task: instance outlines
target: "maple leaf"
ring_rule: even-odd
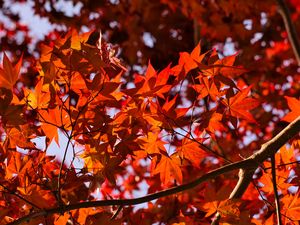
[[[33,142],[30,141],[30,137],[29,136],[32,131],[28,126],[24,125],[17,128],[12,128],[8,130],[7,131],[7,135],[6,144],[5,144],[8,149],[15,149],[16,147],[17,146],[24,149],[37,149]]]
[[[90,215],[92,215],[96,213],[98,213],[96,212],[100,210],[99,209],[97,210],[98,209],[84,208],[80,208],[82,209],[78,209],[76,213],[77,215],[78,213],[78,217],[77,222],[80,224],[86,224],[87,217]]]
[[[9,105],[5,107],[2,108],[1,102],[0,105],[0,114],[2,118],[1,119],[4,124],[7,124],[16,126],[21,125],[25,123],[25,120],[23,110],[23,105]]]
[[[208,217],[217,212],[219,212],[223,217],[227,216],[232,217],[236,217],[237,220],[239,217],[240,212],[237,205],[235,201],[228,199],[230,200],[216,201],[208,202],[204,204],[201,208],[205,211],[206,211],[206,215],[204,216]]]
[[[200,135],[204,128],[210,135],[211,133],[212,137],[215,137],[215,131],[219,130],[220,131],[224,130],[225,129],[223,123],[222,125],[222,121],[223,115],[219,113],[214,110],[212,110],[204,113],[203,113],[199,119],[199,120],[194,121],[196,122],[195,125],[199,125],[195,128],[195,133],[198,135]]]
[[[72,75],[70,83],[71,83],[71,87],[70,87],[73,91],[79,95],[81,94],[84,95],[85,93],[82,94],[83,91],[84,93],[84,90],[87,90],[86,80],[81,74],[76,72]],[[98,83],[101,85],[101,82]],[[93,90],[92,88],[91,90]]]
[[[11,152],[13,153],[9,154],[8,160],[8,164],[6,172],[6,178],[9,179],[10,179],[16,175],[14,174],[19,174],[21,170],[23,165],[22,166],[21,154],[17,152]]]
[[[281,119],[288,122],[291,122],[297,118],[299,115],[300,117],[300,100],[296,99],[297,98],[285,96],[285,98],[287,101],[288,105],[291,110],[291,112],[290,112]]]
[[[160,139],[160,134],[157,130],[157,132],[150,132],[144,137],[138,139],[138,142],[141,148],[149,154],[153,154],[157,153],[158,155],[162,150],[162,152],[166,152],[165,146],[164,145],[168,143]]]
[[[18,191],[24,196],[26,196],[26,199],[29,201],[42,208],[50,208],[54,206],[56,201],[54,196],[53,196],[52,192],[44,190],[40,187],[38,185],[32,184],[32,185],[22,188],[24,187],[18,187]]]
[[[256,107],[260,104],[258,100],[251,98],[247,97],[251,89],[251,85],[249,87],[242,90],[232,97],[226,100],[222,100],[222,103],[228,107],[229,113],[230,116],[247,120],[251,122],[256,123],[255,119],[253,117],[250,113],[249,110],[250,110]]]
[[[71,213],[65,213],[62,215],[54,215],[54,225],[60,225],[64,224],[64,225],[68,224],[68,221],[71,215],[69,214]]]
[[[175,66],[171,69],[176,77],[176,81],[178,82],[182,80],[188,72],[192,70],[205,65],[201,63],[206,56],[209,52],[208,52],[201,54],[201,49],[200,42],[193,50],[190,54],[187,52],[182,52],[180,53],[180,57],[178,63],[179,64]]]
[[[46,71],[45,74],[41,69],[40,75],[44,77],[44,80],[45,84],[50,84],[56,77],[58,73],[58,69],[56,67],[53,62],[50,62],[48,66],[49,67]]]
[[[121,157],[111,156],[107,153],[105,152],[109,145],[105,143],[99,146],[97,150],[94,148],[90,148],[88,147],[87,151],[80,155],[85,160],[85,165],[88,170],[98,174],[98,175],[102,183],[105,180],[102,178],[107,178],[111,184],[116,184],[115,175],[113,175],[119,171],[120,171],[121,167],[119,166],[123,160]],[[102,150],[99,149],[101,148]]]
[[[280,159],[282,163],[282,164],[286,164],[291,162],[294,161],[295,157],[295,152],[296,152],[293,145],[292,145],[288,148],[285,144],[284,146],[280,148],[280,150],[276,153],[275,157],[280,157]]]
[[[42,123],[41,127],[45,134],[50,140],[51,142],[53,138],[55,140],[57,144],[59,144],[58,137],[59,139],[58,130],[58,129],[63,127],[67,129],[68,128],[70,128],[70,121],[69,116],[65,110],[62,110],[58,107],[57,107],[53,109],[43,110],[39,110],[39,115]]]
[[[178,97],[178,93],[172,100],[168,100],[170,99],[168,98],[161,108],[160,114],[161,113],[165,116],[163,117],[158,119],[165,123],[164,125],[165,127],[174,126],[180,126],[183,124],[187,123],[187,122],[184,118],[184,117],[189,109],[189,107],[185,108],[176,108],[176,101]]]
[[[147,69],[145,73],[145,77],[138,74],[135,75],[135,80],[134,82],[136,87],[128,90],[124,90],[125,93],[131,96],[135,97],[142,96],[149,97],[153,97],[157,96],[164,99],[165,98],[164,94],[169,91],[172,87],[172,85],[168,85],[167,83],[169,78],[169,76],[172,72],[170,68],[170,65],[163,70],[157,74],[157,73],[153,67],[149,61]]]
[[[207,96],[208,94],[211,98],[211,99],[215,101],[217,98],[218,95],[219,97],[220,92],[217,87],[214,81],[215,80],[209,79],[206,77],[202,77],[204,78],[200,78],[201,84],[197,84],[193,85],[192,86],[197,93],[199,93],[197,99],[200,100]]]
[[[85,163],[85,166],[89,169],[87,170],[92,172],[103,169],[104,167],[100,161],[100,159],[101,155],[99,151],[96,150],[96,148],[92,148],[88,145],[86,145],[85,150],[81,155],[81,158],[83,158]],[[98,146],[98,150],[100,148],[104,150],[108,145],[105,143]]]
[[[279,190],[286,190],[293,185],[292,183],[288,183],[287,180],[287,178],[285,176],[285,171],[283,170],[279,170],[277,171],[276,172],[276,183]],[[269,194],[273,194],[274,189],[273,188],[272,183],[273,185],[273,182],[271,174],[267,173],[264,173],[262,177],[261,176],[259,180],[263,185],[264,186],[260,189],[263,191]],[[271,166],[270,163],[265,163],[265,166],[266,164],[269,168]]]
[[[283,209],[284,214],[286,217],[296,221],[300,220],[300,202],[299,193],[298,193],[294,195],[290,194],[288,195],[284,195],[281,201],[283,204]]]
[[[176,150],[181,158],[184,159],[182,158],[189,160],[192,164],[194,166],[198,168],[200,167],[200,164],[203,159],[207,156],[207,154],[204,150],[200,148],[200,145],[195,141],[197,140],[191,140],[189,136],[185,136],[187,137],[184,137],[179,146],[177,146]]]
[[[179,183],[182,183],[182,172],[177,161],[173,156],[169,157],[168,155],[162,154],[161,155],[160,161],[157,164],[155,168],[152,172],[152,174],[160,174],[160,178],[164,185],[166,185],[170,182],[172,181],[172,177],[176,179]]]
[[[121,157],[108,157],[106,153],[101,159],[101,162],[104,167],[102,171],[101,171],[104,177],[108,179],[111,184],[116,185],[116,183],[115,174],[119,172],[123,169],[120,165],[123,160]]]
[[[36,109],[36,108],[40,109],[47,108],[48,105],[51,98],[49,89],[49,85],[43,85],[43,79],[40,79],[38,83],[36,85],[34,91],[33,91],[26,89],[25,88],[24,93],[27,98],[27,103],[29,107],[29,109]]]
[[[184,67],[186,73],[187,73],[191,70],[197,68],[199,63],[202,61],[206,54],[207,53],[205,53],[201,55],[201,47],[199,42],[198,44],[193,50],[190,54],[186,52],[184,52],[180,53],[179,63],[178,64]]]
[[[117,96],[118,100],[122,97],[122,93],[121,92],[121,96],[116,94],[117,92],[117,90],[120,84],[119,82],[106,82],[101,86],[101,90],[99,94],[99,99],[110,99],[115,100]]]
[[[206,214],[205,217],[209,217],[213,215],[214,213],[218,212],[220,213],[222,217],[222,221],[226,222],[229,221],[233,220],[234,221],[238,221],[240,216],[240,212],[239,207],[240,203],[237,199],[231,200],[233,199],[227,199],[227,198],[231,191],[229,186],[225,185],[224,186],[216,188],[212,187],[205,190],[204,197],[204,203],[196,203],[195,206],[200,209],[207,213]]]
[[[17,64],[13,68],[12,64],[5,53],[4,52],[3,63],[3,68],[0,68],[0,87],[3,87],[8,89],[12,89],[19,77],[19,74],[22,63],[22,56],[19,60]]]
[[[247,70],[241,67],[233,66],[237,56],[237,54],[229,56],[219,59],[212,64],[207,66],[202,65],[200,66],[201,70],[201,74],[200,77],[203,76],[209,76],[211,77],[218,76],[221,81],[226,82],[227,78],[234,78],[246,72],[247,72]]]

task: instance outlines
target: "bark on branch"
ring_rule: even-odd
[[[300,132],[300,116],[291,123],[277,135],[269,141],[261,146],[261,149],[247,159],[253,159],[256,163],[256,165],[260,165],[263,162],[270,157],[274,156],[275,153],[289,140]],[[247,189],[252,180],[252,175],[253,177],[254,172],[257,167],[255,168],[241,168],[239,174],[239,179],[235,187],[230,195],[229,199],[234,199],[241,198],[244,193]],[[220,215],[218,212],[211,224],[213,225],[217,224],[220,219]]]
[[[247,159],[252,159],[259,165],[265,161],[267,159],[271,157],[289,140],[300,132],[300,116],[296,119],[278,134],[276,136],[266,143],[262,145],[260,150],[256,152],[251,156]],[[252,169],[252,171],[248,168],[243,168],[241,169],[245,171],[241,171],[239,176],[239,180],[236,186],[230,196],[230,198],[240,198],[246,190],[252,179],[252,176],[254,171]]]

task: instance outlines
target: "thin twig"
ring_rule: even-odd
[[[34,208],[41,209],[40,207],[26,199],[22,196],[18,194],[14,191],[11,190],[2,184],[0,184],[0,185],[3,189],[7,191],[6,193],[5,191],[5,193],[13,195],[17,197],[25,202],[30,205],[34,207]]]
[[[194,35],[194,45],[197,45],[199,43],[200,39],[200,26],[196,18],[195,17],[193,21]]]
[[[281,167],[293,164],[300,164],[300,161],[296,160],[298,161],[293,161],[288,163],[278,164],[276,168],[277,169]],[[266,171],[270,169],[272,169],[272,165],[271,167],[266,167],[264,170]]]
[[[278,6],[279,6],[278,10],[282,17],[283,18],[286,31],[287,31],[289,40],[294,53],[298,64],[300,67],[300,44],[296,29],[294,25],[293,24],[288,6],[287,5],[284,0],[277,0]]]
[[[276,212],[277,218],[277,223],[278,225],[282,225],[282,223],[280,211],[280,201],[277,188],[276,175],[276,170],[275,166],[276,166],[275,160],[275,156],[274,155],[271,157],[272,173],[272,181],[274,193],[275,201]]]
[[[116,211],[113,215],[110,220],[114,220],[116,218],[123,208],[122,204],[121,206],[120,204],[118,208]]]
[[[101,87],[94,96],[91,97],[82,107],[78,112],[78,114],[77,114],[73,124],[72,125],[71,132],[69,136],[68,135],[68,140],[64,153],[62,161],[60,165],[60,167],[58,177],[57,190],[58,194],[58,198],[60,201],[60,205],[61,203],[61,180],[63,166],[65,162],[68,149],[69,146],[73,137],[73,133],[78,120],[81,114],[88,105],[98,96],[103,89],[104,87],[104,79]],[[70,117],[72,116],[70,115],[69,115]],[[67,133],[66,130],[65,133]]]
[[[258,186],[253,182],[255,181],[252,181],[252,183],[258,192],[261,198],[265,203],[266,204],[272,207],[273,208],[275,208],[275,206],[268,200],[262,195],[264,194],[261,194],[261,193]],[[280,213],[281,215],[282,216],[286,218],[291,221],[294,225],[293,219],[289,217],[282,213]]]

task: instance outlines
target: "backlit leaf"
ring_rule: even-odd
[[[4,52],[3,63],[3,68],[0,68],[0,87],[3,87],[8,89],[12,89],[19,77],[19,74],[22,63],[22,56],[17,63],[14,68],[13,66],[6,54]]]

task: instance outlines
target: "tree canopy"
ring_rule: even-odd
[[[296,0],[233,1],[217,0],[106,0],[100,1],[12,0],[0,2],[0,38],[2,57],[0,69],[0,224],[54,224],[58,225],[97,224],[167,224],[176,225],[209,224],[254,224],[298,224],[300,220],[299,206],[300,108],[300,46],[299,42],[300,24],[300,3]],[[38,37],[32,32],[32,24],[26,22],[21,13],[25,6],[30,8],[36,18],[47,21],[50,30]]]

